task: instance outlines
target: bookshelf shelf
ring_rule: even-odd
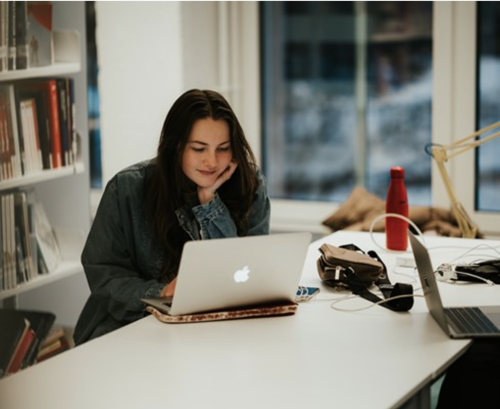
[[[78,62],[68,62],[66,63],[56,63],[50,66],[38,67],[28,69],[12,71],[8,71],[0,73],[0,82],[4,82],[11,81],[38,78],[66,75],[77,73],[81,70],[81,64]]]
[[[16,288],[5,290],[0,292],[0,300],[6,300],[11,299],[22,293],[41,287],[67,277],[80,273],[82,270],[81,262],[75,260],[73,261],[65,261],[61,262],[57,269],[50,273],[45,275],[40,275],[33,279],[25,283],[19,284]]]
[[[80,162],[72,166],[68,166],[56,169],[45,170],[40,172],[6,180],[0,182],[0,191],[21,187],[30,186],[42,182],[52,180],[77,174],[83,174],[85,171],[85,165]]]

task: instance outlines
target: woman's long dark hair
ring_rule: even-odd
[[[146,182],[145,201],[146,214],[156,240],[165,251],[165,257],[162,274],[164,279],[173,278],[177,272],[184,243],[190,239],[178,222],[175,211],[187,203],[190,197],[196,197],[197,187],[182,171],[182,157],[194,123],[198,120],[208,118],[223,120],[229,125],[231,149],[238,166],[232,177],[218,189],[218,194],[228,208],[236,225],[239,237],[245,235],[249,227],[249,219],[251,207],[258,184],[254,156],[236,116],[226,99],[214,91],[194,89],[186,92],[177,99],[169,111],[163,125],[158,148],[155,168],[151,176]]]

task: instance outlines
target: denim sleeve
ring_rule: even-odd
[[[144,305],[140,300],[141,298],[158,297],[164,285],[159,282],[149,274],[145,273],[138,264],[136,254],[134,232],[132,226],[137,211],[128,199],[119,197],[116,181],[112,180],[108,184],[102,198],[81,258],[84,269],[93,298],[116,320],[123,323],[133,322],[143,316]]]
[[[228,209],[217,193],[214,198],[209,202],[203,205],[193,207],[193,213],[200,226],[200,231],[202,239],[208,239],[232,237],[237,237],[237,229]],[[267,192],[267,185],[264,177],[259,171],[259,179],[260,183],[252,207],[249,224],[248,236],[269,234],[270,230],[270,201]]]

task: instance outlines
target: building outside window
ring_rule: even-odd
[[[496,122],[500,121],[500,28],[498,24],[500,20],[500,2],[478,2],[477,53],[478,74],[477,79],[477,128],[480,129]],[[476,164],[476,196],[475,205],[477,211],[500,211],[500,137],[477,149]],[[484,136],[490,135],[500,130],[497,128]]]
[[[356,185],[361,185],[384,199],[388,188],[390,167],[398,165],[405,168],[410,204],[431,204],[431,159],[425,152],[425,145],[431,141],[432,61],[432,2],[262,2],[260,8],[261,30],[262,126],[263,130],[262,149],[264,170],[268,179],[271,197],[278,199],[343,202]]]

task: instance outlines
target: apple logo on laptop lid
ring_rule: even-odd
[[[247,264],[243,268],[239,269],[234,273],[233,278],[236,283],[243,283],[248,281],[249,280],[251,271]]]

